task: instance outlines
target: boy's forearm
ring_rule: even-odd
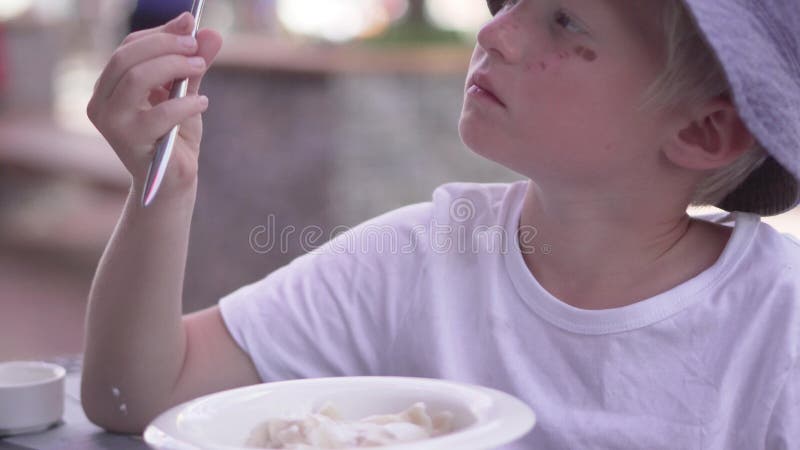
[[[98,266],[90,292],[86,324],[86,339],[82,385],[82,402],[89,418],[99,425],[118,432],[139,432],[153,416],[166,406],[183,363],[185,348],[185,338],[182,322],[182,292],[190,227],[196,192],[196,185],[180,195],[161,196],[146,209],[141,209],[139,190],[132,188],[121,217]]]

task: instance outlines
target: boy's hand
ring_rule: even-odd
[[[196,42],[190,38],[194,20],[190,13],[185,13],[163,26],[130,34],[115,51],[96,83],[94,93],[87,107],[88,117],[109,143],[132,176],[134,189],[139,193],[143,189],[149,165],[155,150],[156,141],[176,125],[181,124],[180,132],[161,188],[162,193],[177,192],[194,185],[197,175],[197,164],[202,131],[201,113],[207,109],[208,99],[197,94],[203,76],[221,48],[223,38],[213,30],[205,29],[198,31]],[[185,98],[167,100],[172,80],[189,78],[188,94]]]

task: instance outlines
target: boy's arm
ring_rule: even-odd
[[[181,317],[182,288],[195,190],[195,186],[179,194],[164,195],[145,210],[139,206],[139,190],[132,189],[121,218],[102,258],[91,290],[87,317],[86,340],[82,386],[82,402],[87,415],[96,424],[113,431],[139,433],[154,416],[173,405],[197,396],[227,388],[260,382],[248,357],[238,347],[228,333],[216,308]]]
[[[220,319],[208,313],[181,318],[182,290],[191,219],[195,201],[197,182],[197,165],[202,135],[202,113],[208,108],[208,100],[198,94],[201,79],[222,46],[222,37],[212,30],[200,30],[193,39],[194,19],[186,13],[163,26],[130,34],[115,51],[99,78],[87,108],[87,115],[110,145],[131,175],[132,187],[122,215],[101,260],[89,296],[81,400],[87,416],[97,424],[113,431],[138,432],[158,413],[180,401],[219,389],[258,381],[251,364],[232,341]],[[181,127],[156,201],[145,210],[140,207],[141,194],[155,143],[179,123]],[[168,87],[173,80],[189,78],[188,96],[170,99]]]

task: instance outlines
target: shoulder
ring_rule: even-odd
[[[527,185],[526,181],[523,180],[511,183],[480,183],[458,182],[444,184],[435,189],[432,197],[433,219],[439,224],[456,222],[460,224],[493,225],[502,223],[504,214],[509,208],[514,206],[523,200]]]
[[[512,183],[478,183],[460,182],[446,183],[435,188],[430,201],[412,204],[395,209],[360,223],[353,227],[343,227],[331,234],[335,236],[314,252],[332,255],[358,254],[364,257],[377,256],[384,260],[393,255],[402,255],[401,259],[420,258],[432,246],[431,241],[449,234],[461,233],[481,227],[490,227],[504,224],[509,210],[522,201],[527,184],[524,180]]]
[[[453,182],[440,185],[433,190],[431,200],[408,205],[392,210],[363,222],[351,229],[360,231],[388,227],[403,229],[411,229],[415,227],[428,227],[432,224],[455,222],[461,223],[483,219],[482,221],[495,222],[499,220],[505,206],[513,205],[522,200],[526,187],[525,180],[512,183],[487,183]]]
[[[729,255],[732,263],[729,270],[725,270],[718,283],[714,283],[714,303],[718,323],[723,323],[725,318],[730,319],[737,337],[751,343],[759,341],[773,349],[777,359],[781,365],[790,364],[790,360],[795,359],[800,351],[800,244],[795,237],[786,235],[761,219],[758,215],[746,213],[735,213],[738,232],[735,255]]]
[[[737,212],[728,214],[727,212],[696,215],[695,217],[719,224],[734,223],[740,234],[737,244],[737,248],[742,251],[743,261],[751,273],[775,273],[777,268],[779,272],[787,272],[787,275],[795,275],[799,286],[800,284],[800,239],[796,236],[779,231],[756,214]]]
[[[764,263],[787,272],[795,278],[800,286],[800,239],[788,233],[782,233],[769,224],[760,221],[753,241],[754,251]]]
[[[762,221],[756,215],[756,227],[746,256],[740,263],[738,272],[741,283],[739,287],[741,293],[748,293],[747,297],[752,300],[761,312],[763,317],[770,317],[774,332],[782,328],[794,343],[800,341],[800,243],[797,238],[778,231],[771,225]]]
[[[800,327],[800,245],[795,239],[780,232],[757,215],[748,213],[737,212],[731,213],[718,213],[700,216],[718,224],[734,224],[734,230],[717,265],[719,267],[718,276],[712,285],[716,296],[720,299],[724,298],[738,305],[729,312],[751,319],[756,316],[771,317],[770,321],[787,321],[796,323],[792,327]]]
[[[800,251],[800,238],[796,236],[789,233],[782,233],[783,237],[787,239],[791,244],[794,244],[790,247],[795,251]]]

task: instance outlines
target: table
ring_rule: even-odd
[[[109,433],[90,422],[82,410],[80,399],[81,355],[74,355],[43,360],[61,365],[67,370],[65,385],[65,408],[62,422],[54,427],[42,432],[3,438],[0,438],[0,450],[99,450],[103,449],[124,450],[134,450],[151,449],[140,436],[132,435],[122,435]]]

